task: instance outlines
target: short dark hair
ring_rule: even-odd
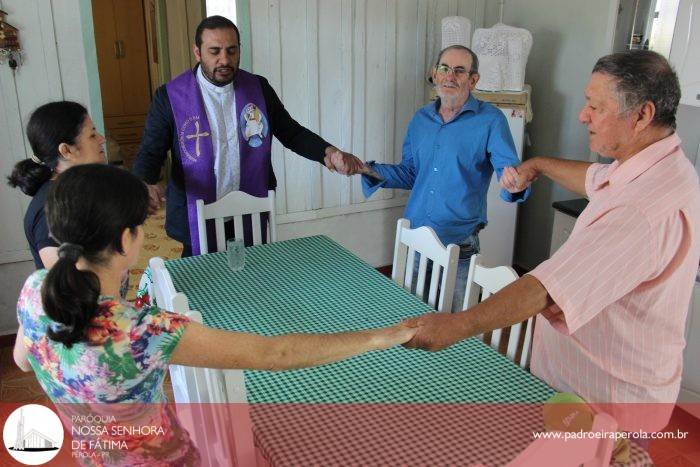
[[[205,29],[232,29],[235,31],[240,45],[240,33],[236,25],[230,20],[222,16],[214,15],[203,19],[197,27],[195,35],[195,44],[198,49],[201,48],[202,40],[202,34]]]
[[[41,292],[43,309],[56,326],[50,326],[47,332],[48,337],[69,347],[85,339],[85,332],[98,310],[98,300],[101,290],[99,278],[93,271],[79,269],[75,266],[79,256],[94,266],[104,264],[110,257],[104,253],[123,253],[122,234],[126,228],[133,233],[146,219],[148,212],[148,192],[144,183],[130,172],[114,166],[98,164],[87,164],[72,167],[61,174],[49,189],[46,202],[46,214],[50,233],[58,243],[67,244],[78,251],[76,258],[61,254],[64,244],[59,249],[59,259],[46,275]]]
[[[618,101],[622,112],[627,112],[639,106],[648,101],[653,103],[656,110],[652,124],[673,129],[677,128],[675,117],[681,94],[678,77],[666,58],[655,52],[648,50],[631,50],[605,56],[599,59],[593,69],[593,73],[600,73],[608,75],[616,81],[616,90],[618,94]]]
[[[469,48],[465,46],[459,45],[451,45],[441,50],[438,56],[435,66],[437,67],[440,63],[440,61],[444,53],[450,50],[460,50],[468,52],[471,56],[472,62],[469,72],[471,74],[478,73],[479,61],[477,55]]]

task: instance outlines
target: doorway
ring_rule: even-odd
[[[103,0],[92,0],[92,11],[97,59],[107,151],[110,163],[121,165],[130,170],[137,154],[143,134],[147,112],[156,89],[196,63],[191,47],[196,27],[205,15],[205,0]]]

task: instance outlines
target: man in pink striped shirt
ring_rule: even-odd
[[[685,322],[700,255],[700,188],[696,171],[684,155],[675,128],[675,115],[680,96],[679,80],[664,57],[650,51],[631,51],[602,57],[596,64],[586,89],[586,103],[578,118],[588,128],[590,150],[615,160],[609,165],[539,157],[530,159],[516,169],[507,169],[501,180],[505,188],[524,187],[542,174],[591,201],[579,218],[569,239],[551,258],[526,275],[472,309],[453,314],[435,313],[420,317],[421,330],[406,346],[438,351],[464,338],[517,323],[539,314],[534,336],[531,372],[559,391],[573,392],[613,415],[622,430],[660,431],[667,423],[680,389]]]

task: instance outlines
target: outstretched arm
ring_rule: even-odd
[[[362,186],[364,195],[367,198],[380,188],[412,189],[417,175],[417,171],[414,161],[409,128],[409,132],[405,137],[402,149],[402,161],[398,164],[379,164],[372,162],[366,163],[361,171],[362,175]]]
[[[417,330],[416,325],[400,324],[385,328],[334,334],[289,334],[269,337],[250,333],[232,332],[210,328],[194,322],[189,324],[171,356],[171,363],[189,366],[230,369],[287,370],[321,365],[344,359],[370,351],[385,349],[404,343],[413,337]]]
[[[534,277],[530,275],[525,275],[489,298],[468,310],[455,313],[430,313],[407,321],[411,325],[421,325],[417,333],[411,341],[403,346],[410,348],[419,348],[431,351],[439,351],[467,338],[493,330],[503,328],[523,321],[542,312],[553,303],[543,285]]]
[[[523,189],[528,186],[541,175],[546,176],[556,183],[571,191],[583,196],[587,196],[585,186],[587,170],[593,163],[587,162],[545,157],[534,157],[524,162],[517,167],[506,168],[501,179],[501,184],[505,189],[512,190]]]

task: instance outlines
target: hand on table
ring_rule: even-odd
[[[361,160],[352,154],[341,151],[333,146],[329,146],[325,151],[324,165],[332,172],[336,172],[348,176],[354,175],[362,172],[364,164]]]
[[[456,325],[460,315],[446,312],[432,312],[421,316],[408,319],[403,322],[409,326],[419,326],[416,333],[411,340],[402,345],[407,348],[417,348],[433,352],[442,350],[456,343],[464,338],[460,333],[460,326]]]
[[[162,206],[165,201],[165,194],[163,186],[156,184],[152,185],[146,184],[148,190],[149,198],[149,214],[153,214],[159,210]]]

